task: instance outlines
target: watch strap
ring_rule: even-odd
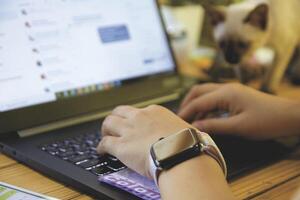
[[[194,129],[197,133],[198,138],[200,143],[202,143],[202,152],[210,156],[214,159],[215,159],[222,169],[225,176],[226,178],[227,176],[227,169],[225,160],[221,152],[211,137],[206,133],[199,131],[196,129]],[[158,186],[158,179],[160,172],[161,174],[161,169],[158,168],[155,164],[155,162],[150,153],[149,158],[149,172],[151,176],[154,180],[156,185]]]
[[[157,187],[158,187],[158,178],[161,171],[162,170],[159,170],[156,166],[154,162],[155,162],[152,157],[153,156],[149,155],[149,171],[150,175],[153,179]]]
[[[199,141],[204,144],[204,148],[203,149],[204,153],[208,154],[209,155],[216,160],[222,169],[225,176],[226,178],[227,176],[227,168],[225,160],[221,152],[213,140],[207,133],[201,132],[197,130]]]

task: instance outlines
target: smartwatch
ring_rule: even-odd
[[[205,154],[209,155],[218,162],[224,173],[225,177],[227,176],[227,169],[225,161],[220,151],[217,146],[209,135],[203,132],[201,132],[193,128],[188,128],[180,131],[167,137],[160,139],[151,146],[149,160],[150,174],[158,186],[158,177],[161,172],[169,169],[185,161],[200,155]]]

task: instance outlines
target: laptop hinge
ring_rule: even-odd
[[[79,117],[75,117],[55,122],[50,123],[43,125],[31,128],[18,131],[18,135],[22,138],[31,136],[43,133],[49,131],[55,130],[66,127],[82,123],[99,119],[103,118],[108,115],[111,111],[112,110],[106,110],[108,111],[104,111],[95,113],[91,113]],[[136,107],[144,107],[148,105],[155,104],[159,104],[178,99],[180,95],[179,91],[178,93],[175,93],[168,95],[152,99],[147,100],[139,103],[133,104],[132,105]]]

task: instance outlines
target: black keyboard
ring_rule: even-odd
[[[41,146],[41,150],[42,150],[50,154],[75,165],[96,175],[103,175],[119,171],[126,168],[126,166],[113,156],[109,155],[105,155],[101,156],[96,152],[96,148],[100,140],[100,137],[98,133],[93,133],[89,134],[85,134],[71,138],[62,140],[63,141],[58,141],[47,144]]]

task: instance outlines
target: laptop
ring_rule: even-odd
[[[2,0],[0,10],[0,150],[7,155],[54,179],[96,198],[101,199],[132,200],[138,197],[98,182],[96,177],[118,171],[126,168],[118,159],[110,155],[98,156],[95,150],[101,138],[101,121],[115,106],[127,104],[141,107],[151,104],[161,104],[173,110],[179,105],[184,83],[176,71],[176,64],[157,4],[156,0],[109,0],[46,0],[42,1],[20,0]],[[272,141],[258,143],[231,137],[214,137],[223,152],[229,166],[229,179],[274,160],[286,153],[287,149]]]

